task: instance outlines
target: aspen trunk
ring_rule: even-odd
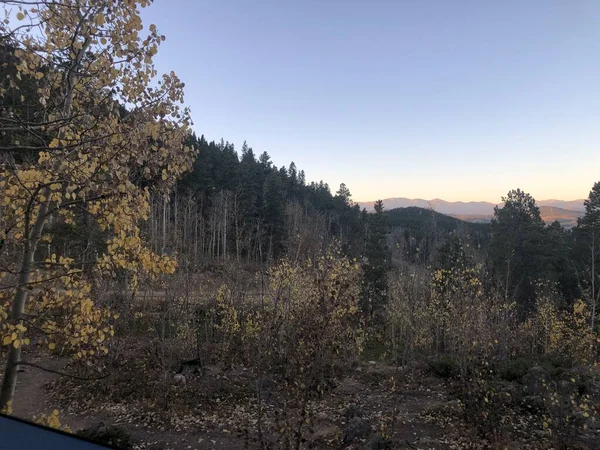
[[[30,281],[31,271],[33,267],[35,252],[42,233],[46,218],[48,207],[48,199],[41,206],[29,237],[25,242],[22,261],[19,273],[18,282],[12,306],[10,320],[15,324],[22,324],[28,292],[27,288]],[[13,345],[11,345],[0,391],[0,411],[7,410],[9,405],[12,401],[15,392],[18,372],[18,366],[21,361],[21,345],[17,348]],[[46,198],[50,197],[50,192],[46,189],[43,194]]]

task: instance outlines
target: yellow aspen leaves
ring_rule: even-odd
[[[38,417],[34,419],[36,423],[47,427],[57,429],[68,432],[72,432],[69,426],[62,425],[59,416],[59,411],[55,409],[48,415],[42,414]]]
[[[159,194],[167,194],[182,174],[188,170],[194,158],[194,150],[184,145],[191,121],[188,109],[184,105],[183,83],[173,71],[158,77],[153,59],[164,39],[153,26],[144,37],[138,8],[149,3],[145,0],[114,2],[83,0],[79,2],[55,2],[50,9],[44,2],[27,12],[19,11],[16,18],[23,22],[6,30],[15,40],[15,92],[0,86],[0,102],[17,124],[23,124],[10,145],[34,145],[40,151],[29,158],[16,158],[20,164],[0,164],[0,230],[11,230],[0,236],[13,253],[0,255],[0,264],[14,274],[23,270],[19,265],[26,248],[33,248],[36,254],[36,265],[27,269],[35,289],[28,290],[25,308],[35,328],[46,336],[39,343],[51,351],[59,347],[89,360],[108,352],[104,342],[115,333],[112,324],[116,319],[112,312],[99,306],[92,294],[96,280],[115,276],[120,270],[130,273],[134,284],[142,273],[152,277],[176,271],[176,259],[153,252],[144,241],[140,224],[149,217],[151,189]],[[60,227],[87,232],[95,226],[102,231],[103,244],[84,258],[68,244],[58,246],[55,234]],[[16,289],[0,290],[0,341],[4,347],[29,345],[29,330],[17,328],[6,319]],[[35,105],[45,105],[43,114],[33,114],[12,101],[24,95],[18,90],[25,85],[36,94]],[[59,53],[63,64],[74,69],[66,71],[49,63]],[[41,238],[32,233],[34,223],[42,224]],[[145,177],[150,188],[140,186],[140,176]],[[43,123],[36,122],[31,116],[43,118]],[[144,168],[140,170],[138,161],[143,162]]]

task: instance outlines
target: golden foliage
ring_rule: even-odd
[[[533,353],[546,354],[552,353],[561,355],[575,362],[582,363],[592,363],[596,353],[597,338],[590,327],[591,312],[584,301],[577,299],[571,309],[559,310],[556,297],[550,294],[539,297],[534,314],[521,325],[519,331],[522,341],[530,348]]]
[[[34,6],[18,3],[17,19],[26,19],[11,31],[7,20],[0,25],[15,42],[15,70],[0,86],[0,102],[7,105],[13,120],[5,133],[8,144],[0,144],[1,150],[11,156],[2,160],[0,171],[0,240],[5,242],[4,276],[0,277],[0,340],[3,346],[20,347],[34,340],[53,349],[59,346],[69,349],[77,359],[107,353],[105,341],[113,332],[110,312],[94,305],[91,279],[103,276],[114,276],[120,268],[132,272],[134,288],[138,274],[174,273],[176,265],[174,258],[153,254],[144,241],[138,224],[149,215],[149,185],[154,185],[159,192],[166,193],[190,165],[195,153],[183,145],[190,123],[189,111],[183,107],[183,84],[173,72],[158,77],[152,60],[164,38],[152,24],[144,38],[139,9],[151,3],[147,0],[116,1],[104,0],[66,0],[61,2],[41,2]],[[90,218],[108,238],[106,249],[95,261],[79,261],[66,255],[48,255],[40,261],[32,260],[44,252],[37,251],[40,241],[52,247],[53,235],[42,231],[47,223],[75,224],[82,214]],[[25,106],[11,101],[33,83],[39,112],[33,121],[25,113]],[[9,318],[17,295],[28,298],[24,316]],[[61,61],[61,65],[51,65],[47,61]],[[91,268],[84,277],[84,265]],[[16,276],[23,273],[27,275],[25,279]]]
[[[59,411],[55,409],[51,413],[47,415],[43,414],[36,418],[35,423],[48,427],[68,432],[72,432],[71,428],[65,425],[62,425],[59,416]]]

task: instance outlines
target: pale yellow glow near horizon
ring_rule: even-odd
[[[449,201],[484,201],[494,203],[500,202],[502,197],[506,195],[509,190],[518,188],[530,194],[537,200],[544,200],[553,199],[570,201],[587,198],[594,182],[600,181],[600,170],[595,171],[590,167],[576,174],[540,173],[533,173],[528,176],[521,174],[512,174],[501,173],[484,175],[480,174],[474,174],[458,177],[452,174],[428,178],[408,176],[402,178],[380,177],[374,183],[366,179],[357,180],[352,184],[347,183],[353,195],[354,201],[361,202],[400,197],[415,199],[431,200],[437,198]]]

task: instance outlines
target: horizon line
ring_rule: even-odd
[[[445,200],[441,198],[437,197],[432,199],[416,198],[402,197],[389,197],[385,198],[381,198],[376,200],[357,200],[353,203],[373,203],[379,200],[385,201],[388,200],[404,199],[412,201],[421,201],[430,202],[434,201],[439,200],[450,203],[485,203],[498,204],[503,202],[501,200],[497,202],[486,200]],[[555,198],[549,198],[547,199],[543,199],[537,200],[536,198],[536,203],[540,202],[551,201],[572,202],[579,201],[583,202],[586,198],[578,198],[570,200],[566,200]]]

